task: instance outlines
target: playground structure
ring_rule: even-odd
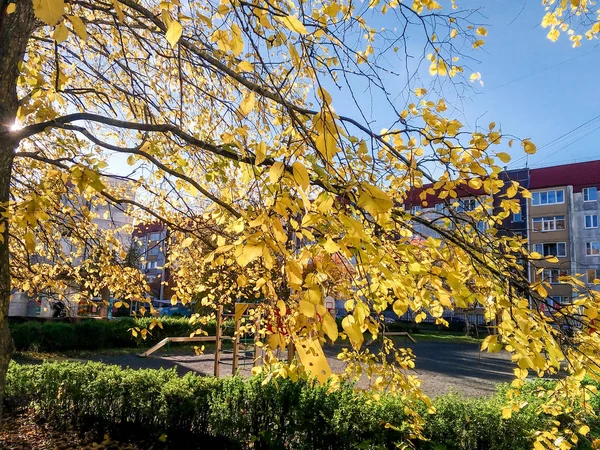
[[[260,356],[260,336],[257,331],[260,327],[260,314],[256,313],[254,319],[254,325],[255,329],[254,336],[250,339],[241,338],[239,335],[243,316],[250,317],[246,313],[249,309],[253,308],[257,305],[249,303],[236,303],[235,306],[234,314],[224,314],[222,305],[216,310],[216,330],[214,336],[172,337],[167,337],[145,351],[139,354],[140,357],[147,357],[171,343],[184,343],[215,342],[214,376],[219,378],[220,372],[221,356],[224,351],[222,346],[223,341],[232,341],[233,345],[232,355],[232,374],[235,375],[239,367],[239,358],[240,350],[251,343],[253,347],[253,368],[259,364]],[[233,336],[223,335],[223,317],[234,317],[234,325]]]
[[[234,312],[229,314],[224,314],[222,305],[216,310],[216,330],[214,336],[174,337],[167,337],[139,355],[141,357],[147,357],[166,345],[177,343],[215,342],[214,371],[214,376],[219,378],[223,352],[232,353],[231,374],[236,375],[240,365],[240,351],[244,350],[248,354],[247,348],[252,347],[252,367],[260,365],[262,343],[260,338],[261,318],[260,312],[256,310],[257,304],[249,303],[235,303]],[[289,343],[287,347],[287,360],[290,365],[296,354],[307,372],[317,377],[320,382],[325,382],[332,373],[319,339],[313,336],[294,336],[293,343]],[[254,323],[254,330],[250,338],[244,338],[241,332],[243,317],[250,318]],[[234,318],[234,323],[231,335],[223,334],[223,318]],[[415,340],[408,332],[384,332],[385,337],[398,336],[403,336],[416,344]],[[223,341],[232,341],[232,350],[223,350]],[[335,314],[335,306],[325,302],[328,308],[328,314]],[[373,344],[374,340],[370,340],[367,345]],[[247,311],[254,309],[251,314]]]

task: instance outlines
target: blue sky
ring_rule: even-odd
[[[470,121],[483,114],[486,123],[494,120],[501,125],[504,132],[523,137],[531,137],[538,147],[538,154],[529,157],[530,166],[572,162],[592,158],[600,158],[600,48],[597,40],[584,40],[581,47],[574,49],[565,35],[555,43],[546,38],[546,31],[539,24],[544,13],[540,0],[514,1],[488,0],[480,12],[487,18],[489,34],[477,70],[481,72],[484,80],[484,86],[471,96],[471,103],[465,112]],[[559,140],[556,139],[583,124],[583,126]],[[527,160],[521,159],[515,166],[522,165]]]
[[[522,138],[531,138],[538,148],[538,154],[526,158],[520,146],[498,149],[514,156],[509,168],[567,163],[600,158],[600,45],[598,40],[588,41],[584,39],[580,48],[573,48],[567,36],[563,35],[555,44],[546,38],[547,31],[539,25],[544,14],[542,0],[456,0],[461,8],[478,8],[479,12],[472,20],[487,26],[486,44],[476,51],[469,48],[466,52],[478,60],[469,62],[466,77],[472,72],[481,72],[484,85],[472,84],[461,94],[460,103],[453,103],[458,109],[451,114],[463,122],[468,130],[472,130],[478,125],[486,128],[491,121],[496,122],[503,132]],[[397,118],[391,109],[383,104],[378,97],[359,89],[356,93],[358,102],[375,129],[389,126]],[[337,113],[357,117],[357,111],[345,90],[339,91],[328,84]],[[387,88],[398,93],[406,83],[401,78],[386,78]],[[391,29],[394,24],[389,13],[384,19],[376,18],[374,23]],[[434,81],[427,73],[428,61],[418,83],[425,87]],[[111,164],[124,172],[132,170],[117,156]],[[408,101],[414,101],[403,92],[397,98],[399,110],[403,109]],[[391,62],[394,70],[403,71],[402,61]],[[453,102],[449,96],[445,96],[450,107]],[[431,99],[435,100],[439,97],[431,91]],[[416,45],[419,40],[416,36],[411,45]],[[357,86],[361,88],[365,84],[358,81]],[[444,90],[449,86],[446,78]]]
[[[520,146],[501,148],[514,156],[510,168],[567,163],[600,158],[600,47],[597,40],[589,41],[583,39],[581,48],[573,48],[566,34],[554,43],[546,38],[547,31],[540,24],[545,11],[540,0],[457,0],[460,8],[478,8],[479,12],[472,20],[487,27],[486,45],[477,50],[466,51],[478,61],[470,61],[465,72],[467,77],[473,72],[481,72],[484,83],[483,87],[475,84],[461,94],[459,103],[451,99],[452,93],[444,96],[449,104],[453,103],[459,110],[451,114],[472,131],[476,125],[486,128],[490,122],[496,122],[505,134],[531,139],[539,149],[536,155],[526,157]],[[379,99],[375,100],[366,92],[362,92],[360,102],[366,105],[372,102],[377,106],[367,108],[374,122],[374,129],[388,126],[392,113]],[[353,108],[345,95],[334,95],[334,103],[338,112],[351,115]],[[419,81],[426,87],[433,81],[427,73]],[[403,84],[401,79],[389,79],[390,90],[395,88],[394,83]],[[390,28],[391,21],[387,18],[378,23]],[[435,100],[439,97],[430,91],[429,99]],[[401,71],[403,61],[399,61],[396,70]],[[444,90],[450,84],[446,80]]]

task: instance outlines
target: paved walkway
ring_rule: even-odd
[[[484,396],[494,393],[496,384],[511,381],[513,374],[509,353],[503,352],[492,354],[479,352],[478,344],[428,341],[424,341],[409,345],[416,355],[416,366],[414,373],[422,379],[424,391],[431,396],[437,396],[453,390],[462,395],[471,397]],[[174,349],[170,355],[157,353],[147,358],[141,358],[134,354],[114,355],[94,355],[90,360],[134,368],[168,368],[175,367],[179,374],[193,372],[211,375],[214,369],[214,354],[210,353],[198,356],[188,349]],[[325,349],[331,367],[334,372],[343,372],[343,363],[335,358],[340,349],[336,346]],[[232,353],[224,353],[221,358],[220,371],[222,377],[231,374]],[[252,353],[248,352],[245,357],[240,358],[239,367],[242,375],[248,375],[252,367]]]

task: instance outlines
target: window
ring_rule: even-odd
[[[592,284],[595,280],[600,280],[600,269],[588,269],[587,272],[587,282],[588,284]]]
[[[593,228],[598,228],[598,216],[597,214],[594,214],[590,215],[585,215],[585,227],[586,229]]]
[[[513,213],[513,217],[512,221],[513,223],[518,222],[522,222],[523,220],[522,213],[520,212],[516,213]]]
[[[561,307],[560,306],[565,304],[568,303],[569,298],[565,296],[552,296],[547,298],[547,301],[548,305],[557,309]]]
[[[539,253],[544,256],[550,256],[565,257],[567,256],[566,243],[562,242],[557,243],[541,243],[533,245],[533,251]]]
[[[559,269],[543,269],[542,273],[536,275],[537,281],[542,281],[553,284],[560,283],[559,277],[563,276],[567,276],[567,271]]]
[[[157,267],[157,262],[155,261],[151,261],[153,262],[147,262],[146,267],[147,270],[154,269]]]
[[[600,255],[600,242],[587,242],[586,245],[586,255],[590,256],[599,255]]]
[[[412,206],[410,210],[411,214],[414,215],[415,215],[421,212],[421,206]]]
[[[438,212],[444,212],[445,206],[445,204],[443,203],[439,203],[435,204],[435,211]]]
[[[488,226],[487,221],[478,221],[477,224],[477,228],[479,232],[485,232],[486,229],[487,231]]]
[[[532,193],[532,203],[534,206],[541,205],[546,205],[553,204],[564,203],[564,190],[551,190],[549,191],[544,191],[536,192]]]
[[[476,207],[476,200],[474,199],[463,199],[465,200],[460,200],[458,210],[458,212],[469,211],[473,211]]]
[[[156,241],[160,240],[160,233],[151,233],[150,236],[150,240],[152,241]]]
[[[148,253],[150,255],[158,255],[159,251],[159,246],[155,244],[149,248]]]
[[[533,231],[547,231],[564,230],[566,226],[565,216],[555,216],[551,217],[541,217],[533,218]]]
[[[597,188],[595,187],[591,187],[587,188],[583,188],[583,201],[586,202],[597,201]]]

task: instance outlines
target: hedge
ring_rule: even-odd
[[[245,380],[239,377],[217,378],[188,374],[180,378],[174,370],[135,370],[97,363],[56,362],[39,365],[21,365],[11,363],[7,378],[6,399],[9,408],[25,404],[32,406],[38,416],[54,424],[70,424],[113,435],[167,435],[169,446],[186,442],[214,442],[211,448],[298,449],[350,449],[361,443],[366,448],[394,448],[393,443],[403,438],[403,429],[385,428],[385,421],[403,424],[403,407],[395,397],[387,397],[380,403],[368,403],[351,389],[342,389],[329,393],[326,387],[314,386],[304,381],[281,380],[264,384],[258,377]]]
[[[129,330],[134,327],[147,328],[152,319],[146,318],[133,319],[125,318],[107,321],[103,320],[85,320],[73,323],[63,322],[41,322],[33,321],[10,324],[10,329],[16,351],[41,351],[92,350],[141,346],[149,346],[169,336],[188,336],[198,328],[185,318],[161,318],[162,328],[156,326],[147,336],[145,340],[140,337],[134,337]],[[215,321],[202,328],[212,335],[215,333]]]
[[[106,432],[114,436],[153,436],[154,442],[162,433],[167,435],[167,448],[183,448],[187,442],[206,443],[206,448],[267,449],[376,449],[395,448],[395,444],[408,436],[402,400],[390,395],[383,395],[380,402],[371,401],[350,387],[328,392],[327,388],[313,385],[305,381],[278,380],[265,383],[259,378],[244,379],[235,377],[217,379],[188,374],[180,378],[174,370],[135,370],[95,363],[53,362],[40,365],[19,365],[12,362],[8,373],[6,393],[7,406],[30,405],[39,417],[57,425],[68,423],[83,429],[94,429],[100,436]],[[533,431],[550,429],[552,418],[536,413],[539,402],[531,388],[527,406],[507,420],[501,418],[501,407],[507,401],[502,390],[490,398],[466,399],[453,395],[439,397],[433,401],[438,413],[430,415],[423,409],[424,433],[428,440],[414,443],[419,449],[480,450],[531,449]],[[591,436],[598,437],[598,422],[590,418]],[[589,441],[581,438],[579,448],[589,448]]]

